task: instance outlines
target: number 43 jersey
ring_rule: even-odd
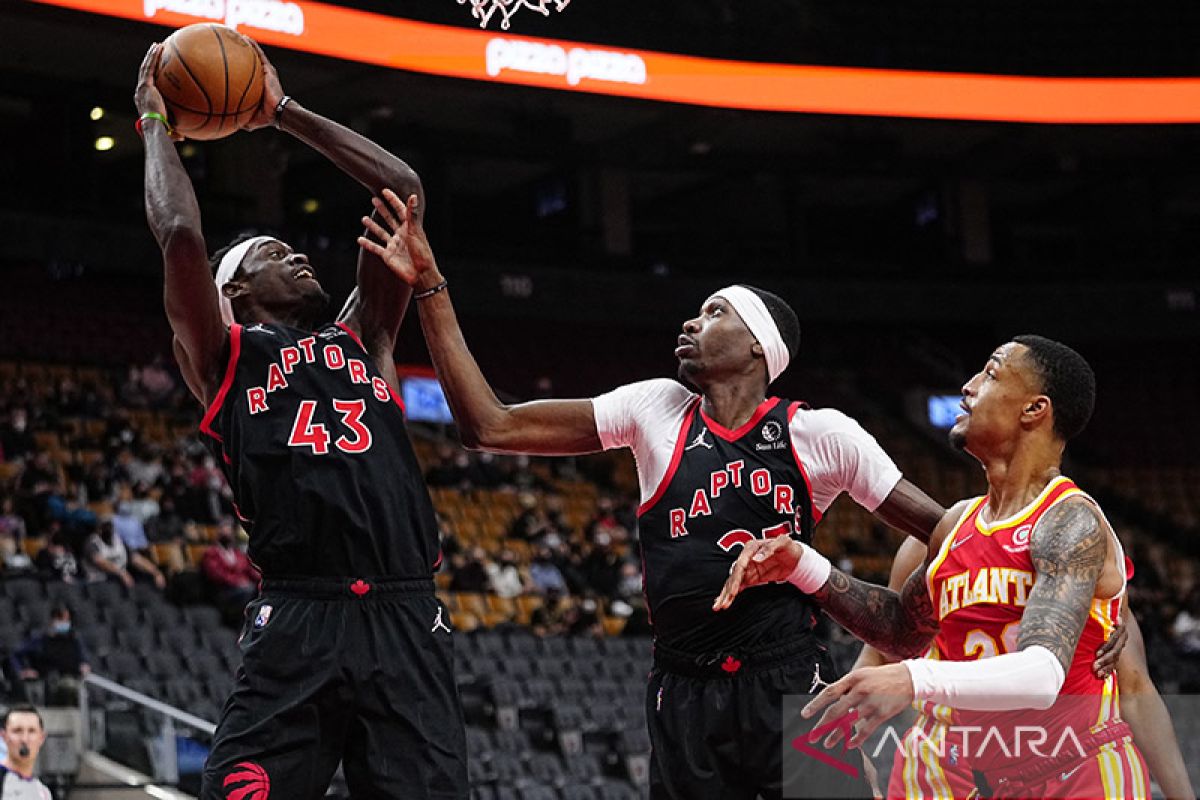
[[[266,577],[363,577],[428,578],[440,557],[435,514],[406,430],[403,407],[351,329],[337,322],[310,333],[276,324],[232,325],[230,332],[228,364],[222,383],[201,424],[201,431],[226,474],[239,515],[250,536],[249,555]]]

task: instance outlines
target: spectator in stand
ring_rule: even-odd
[[[150,580],[160,589],[165,586],[165,578],[154,563],[138,552],[130,553],[120,538],[115,534],[112,518],[110,517],[101,521],[98,531],[89,536],[83,547],[86,574],[89,582],[97,582],[110,579],[120,582],[128,589],[135,583],[134,572]]]
[[[36,443],[32,434],[28,429],[28,413],[25,408],[17,407],[10,411],[0,428],[0,457],[5,461],[25,460],[36,448]]]
[[[565,597],[560,591],[552,590],[546,594],[544,604],[533,611],[530,623],[535,635],[542,637],[565,635],[577,618],[577,612],[569,597]]]
[[[227,618],[236,621],[240,616],[243,608],[257,595],[260,576],[250,559],[236,544],[233,521],[227,518],[220,523],[216,544],[205,551],[201,564],[201,571],[205,579],[215,591],[218,604]]]
[[[562,573],[554,562],[554,553],[549,547],[541,546],[535,551],[529,571],[531,583],[535,592],[548,596],[552,593],[565,594],[569,591]]]
[[[165,588],[165,578],[156,565],[144,527],[134,512],[132,504],[128,502],[121,502],[117,507],[113,520],[113,528],[126,548],[130,562],[138,572],[146,576],[160,590]]]
[[[567,633],[573,636],[590,636],[596,638],[602,638],[605,634],[604,628],[599,617],[599,605],[595,597],[586,597],[579,602],[573,619],[570,624]]]
[[[24,519],[15,513],[12,498],[5,496],[0,503],[0,557],[6,565],[20,551],[26,535],[26,527]]]
[[[36,556],[34,564],[40,576],[47,581],[60,581],[66,583],[75,583],[79,578],[79,565],[71,549],[67,547],[65,536],[60,529],[54,531],[49,537],[48,542]]]
[[[143,368],[140,374],[140,380],[142,389],[151,406],[158,406],[167,401],[176,390],[177,386],[174,378],[165,367],[161,356],[156,356],[153,362]]]
[[[488,569],[490,561],[485,550],[478,546],[471,549],[469,555],[464,558],[454,573],[450,586],[450,591],[480,593],[488,591],[490,584]]]
[[[184,539],[187,520],[178,511],[175,498],[165,494],[161,501],[159,513],[145,522],[145,531],[148,539],[153,542],[175,542]]]
[[[32,459],[25,464],[17,483],[19,506],[22,515],[37,529],[43,528],[49,517],[47,504],[56,487],[60,485],[62,480],[60,470],[53,462],[48,452],[41,451],[34,454]]]
[[[643,579],[637,563],[631,561],[625,561],[621,565],[616,597],[624,602],[632,604],[636,600],[642,598],[643,588]]]
[[[511,550],[505,549],[500,554],[498,562],[488,563],[487,568],[491,592],[505,598],[515,598],[524,592],[526,582],[518,566],[516,554]]]
[[[17,675],[24,681],[44,680],[47,704],[54,706],[73,705],[78,703],[79,679],[90,672],[89,659],[84,645],[73,630],[71,612],[66,605],[56,605],[51,611],[50,621],[46,631],[32,636],[19,647],[12,657],[12,666]]]
[[[507,537],[533,543],[550,531],[550,523],[544,512],[539,507],[537,497],[533,492],[521,492],[518,496],[518,502],[522,511],[513,519]]]
[[[604,534],[611,542],[622,543],[629,541],[629,531],[619,520],[616,514],[614,501],[611,497],[603,496],[598,500],[596,513],[587,528],[588,536],[593,542],[597,541],[597,536]]]
[[[611,598],[616,596],[621,576],[622,561],[618,554],[613,550],[608,533],[602,530],[596,533],[592,550],[584,563],[584,570],[588,586],[601,596]]]
[[[1178,651],[1183,655],[1192,659],[1200,659],[1200,587],[1192,591],[1181,609],[1175,617],[1171,627],[1171,631]]]

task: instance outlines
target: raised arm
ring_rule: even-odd
[[[386,187],[394,188],[406,197],[414,194],[418,199],[418,214],[424,214],[425,196],[419,176],[406,162],[355,131],[306,108],[285,95],[276,70],[256,43],[264,68],[264,96],[259,112],[245,127],[250,130],[270,125],[290,134],[320,153],[375,196]],[[357,270],[358,287],[347,302],[339,319],[357,332],[389,382],[396,383],[392,354],[399,328],[408,305],[411,288],[392,273],[375,256],[360,249]]]
[[[1148,763],[1151,773],[1168,800],[1189,800],[1196,797],[1179,746],[1168,710],[1149,675],[1143,637],[1135,617],[1126,605],[1123,610],[1124,627],[1129,630],[1129,640],[1117,662],[1117,671],[1120,693],[1121,715],[1130,724],[1136,744]]]
[[[156,43],[149,50],[140,69],[135,104],[142,119],[140,123],[145,153],[144,194],[147,220],[164,256],[164,301],[166,313],[180,351],[187,357],[179,359],[186,383],[200,401],[207,404],[219,379],[222,352],[228,333],[220,315],[217,292],[209,266],[194,189],[177,153],[167,125],[165,105],[153,82],[162,46]]]
[[[465,446],[489,451],[557,455],[590,453],[602,450],[591,400],[551,400],[509,405],[500,402],[479,368],[464,340],[445,284],[419,220],[410,213],[417,200],[410,197],[407,205],[388,189],[383,195],[390,208],[385,219],[390,231],[369,219],[363,219],[374,239],[360,238],[359,245],[375,254],[407,282],[416,284],[422,326],[431,357]]]

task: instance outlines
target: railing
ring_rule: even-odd
[[[170,786],[179,785],[179,769],[176,736],[177,726],[211,736],[216,732],[215,724],[131,689],[102,676],[90,674],[84,678],[79,695],[84,750],[98,749],[90,711],[91,701],[90,692],[95,691],[119,698],[142,708],[159,718],[158,734],[150,741],[150,754],[154,780]]]

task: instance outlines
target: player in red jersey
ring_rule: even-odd
[[[924,567],[914,571],[899,593],[849,577],[810,548],[785,540],[747,544],[714,607],[723,610],[746,587],[784,580],[809,593],[825,611],[867,643],[907,661],[857,670],[825,689],[805,710],[806,717],[826,710],[818,726],[853,715],[851,746],[859,746],[878,726],[914,701],[954,708],[952,720],[964,737],[963,754],[981,790],[989,797],[1137,798],[1150,796],[1148,775],[1127,723],[1120,718],[1115,675],[1100,679],[1091,670],[1092,654],[1116,625],[1125,590],[1124,556],[1120,544],[1096,503],[1059,471],[1066,442],[1084,428],[1094,406],[1094,374],[1075,350],[1042,337],[1023,335],[999,347],[963,389],[963,411],[951,431],[951,441],[980,460],[988,476],[989,494],[954,505],[935,529]],[[824,743],[834,747],[843,737],[836,727]],[[919,658],[933,642],[940,659]]]
[[[1115,668],[1120,689],[1120,712],[1133,731],[1134,739],[1149,765],[1152,774],[1167,798],[1183,800],[1194,796],[1187,770],[1174,735],[1166,707],[1149,674],[1145,646],[1138,622],[1126,603],[1122,608],[1122,625],[1097,652],[1091,670],[1102,680]],[[890,800],[936,800],[967,797],[975,788],[972,771],[962,756],[963,746],[962,737],[952,729],[952,716],[944,705],[928,709],[923,706],[914,726],[921,734],[907,733],[895,753],[890,777],[883,786]],[[919,540],[909,537],[902,544],[895,555],[888,586],[898,592],[907,577],[925,561],[928,550]],[[869,645],[865,645],[854,668],[886,665],[892,660]],[[1127,579],[1133,578],[1133,564],[1127,561]],[[936,744],[943,735],[946,741],[940,747]]]

